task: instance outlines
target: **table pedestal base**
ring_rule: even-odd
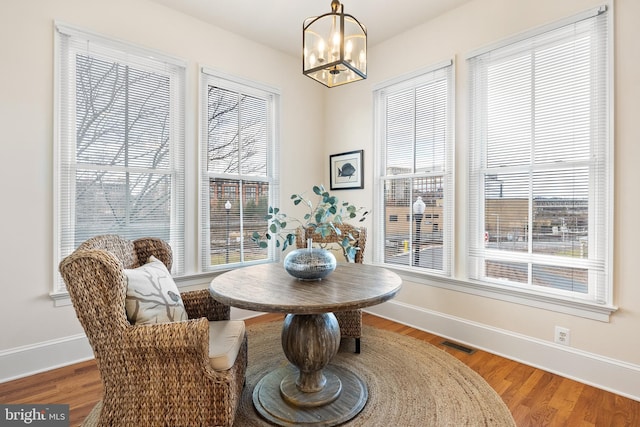
[[[298,375],[298,369],[290,365],[271,372],[261,379],[256,386],[253,393],[253,402],[256,409],[264,418],[273,423],[284,426],[294,425],[313,426],[334,426],[345,422],[353,418],[363,409],[368,397],[368,393],[365,383],[354,373],[347,369],[331,365],[326,367],[323,371],[327,381],[323,389],[317,392],[296,392],[291,390],[296,388],[295,381]]]

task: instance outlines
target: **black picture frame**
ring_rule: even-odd
[[[364,175],[363,154],[364,150],[357,150],[330,155],[330,190],[351,189],[364,189]]]

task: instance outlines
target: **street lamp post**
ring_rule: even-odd
[[[421,224],[423,216],[425,209],[425,204],[419,195],[413,205],[413,212],[416,223],[416,241],[414,259],[414,263],[416,266],[420,266],[420,252],[421,230]]]
[[[489,214],[491,215],[495,217],[496,217],[496,238],[497,246],[499,249],[501,245],[501,241],[500,232],[501,232],[500,227],[500,214]]]
[[[224,205],[226,212],[226,262],[228,265],[229,261],[229,216],[231,208],[231,203],[228,199]]]

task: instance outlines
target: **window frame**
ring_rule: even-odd
[[[185,159],[186,121],[187,61],[160,52],[55,21],[54,26],[54,98],[53,203],[53,238],[53,286],[50,295],[57,306],[70,304],[65,284],[57,270],[59,262],[75,249],[74,244],[64,242],[69,239],[63,237],[67,230],[75,227],[74,217],[75,203],[74,195],[75,180],[73,176],[76,164],[75,155],[75,108],[72,100],[76,92],[75,87],[71,88],[75,72],[69,68],[74,62],[69,53],[75,50],[63,37],[84,41],[94,44],[99,51],[112,51],[109,56],[120,63],[136,66],[147,61],[166,64],[177,69],[171,84],[171,96],[178,104],[172,104],[170,111],[174,115],[171,121],[178,128],[171,128],[169,140],[169,167],[161,173],[172,177],[170,193],[170,220],[172,224],[170,232],[170,243],[174,251],[174,264],[172,273],[179,277],[185,273],[185,173],[184,169]],[[128,166],[118,167],[139,172],[143,169]],[[69,194],[68,200],[62,200],[65,194]],[[129,56],[136,59],[124,59]]]
[[[376,85],[373,90],[375,158],[374,207],[381,214],[374,217],[373,241],[382,243],[374,245],[373,252],[374,263],[411,274],[426,275],[445,278],[453,276],[455,225],[454,211],[455,205],[455,93],[456,85],[454,60],[447,60]],[[442,271],[415,266],[413,261],[406,265],[385,262],[386,226],[393,215],[385,210],[385,181],[428,178],[434,176],[431,172],[393,175],[386,175],[386,100],[389,95],[410,89],[415,90],[431,80],[436,73],[448,73],[447,108],[448,114],[445,120],[447,131],[445,148],[445,165],[441,175],[445,183],[444,191],[446,199],[442,214],[445,219],[443,237],[443,260]],[[411,221],[409,232],[409,247],[413,249],[413,221]],[[408,215],[412,220],[413,214],[411,209]],[[412,193],[410,201],[416,200]],[[409,251],[411,259],[414,251]],[[415,159],[415,146],[413,153]],[[396,218],[400,220],[399,213]]]
[[[276,261],[280,259],[280,253],[270,244],[265,259],[252,261],[214,265],[206,265],[206,259],[210,258],[210,241],[208,234],[210,229],[209,198],[209,178],[234,179],[241,181],[253,181],[264,182],[269,185],[268,206],[274,206],[278,204],[280,191],[279,176],[279,153],[281,105],[281,90],[261,83],[228,74],[213,68],[201,66],[199,80],[199,121],[198,129],[199,138],[198,151],[199,155],[198,190],[198,252],[197,256],[198,270],[204,273],[222,271],[243,266]],[[241,173],[228,175],[208,171],[207,158],[207,89],[210,84],[215,84],[219,87],[233,92],[242,93],[260,98],[267,99],[268,106],[269,128],[267,134],[267,171],[266,176],[245,175]],[[252,241],[246,240],[241,245],[253,245]]]
[[[597,236],[605,241],[604,246],[605,278],[603,288],[596,291],[594,296],[587,298],[576,297],[575,291],[570,295],[565,292],[529,287],[519,287],[501,284],[495,281],[470,278],[473,270],[470,264],[464,286],[487,295],[498,295],[502,299],[517,302],[603,321],[608,321],[609,315],[618,308],[613,305],[613,276],[612,272],[613,242],[613,166],[614,161],[613,116],[613,13],[610,6],[602,6],[524,33],[471,53],[466,57],[467,61],[485,53],[494,51],[521,41],[525,41],[557,29],[606,12],[606,54],[605,111],[602,120],[606,123],[605,172],[604,210],[605,219],[604,236]],[[476,221],[476,226],[470,225],[467,231],[467,255],[471,258],[470,250],[480,247],[478,231],[480,224],[484,224],[484,215],[478,218],[470,218],[470,223]],[[468,203],[479,205],[484,199],[482,189],[474,193],[473,166],[474,159],[470,158]],[[472,128],[471,124],[474,118],[470,112],[469,117],[469,146],[473,146]],[[472,104],[471,83],[469,86],[469,104],[471,109]],[[593,202],[590,195],[589,200],[590,216]],[[479,215],[483,210],[477,208]],[[469,70],[470,83],[472,78]]]

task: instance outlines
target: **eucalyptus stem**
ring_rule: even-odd
[[[265,233],[254,232],[251,239],[262,248],[267,248],[269,241],[274,240],[276,248],[282,246],[283,251],[295,242],[295,229],[288,228],[287,218],[299,224],[305,230],[311,227],[324,238],[333,232],[340,236],[342,231],[336,225],[343,224],[343,215],[349,219],[354,219],[363,208],[357,208],[348,202],[340,202],[336,196],[332,196],[323,186],[313,186],[312,190],[318,197],[315,204],[303,194],[293,194],[290,198],[296,206],[304,202],[310,210],[304,215],[303,221],[288,216],[277,207],[269,207],[265,219],[269,221],[269,226]],[[340,245],[347,250],[351,248],[352,236],[345,236]],[[365,210],[358,221],[363,222],[369,212]]]

